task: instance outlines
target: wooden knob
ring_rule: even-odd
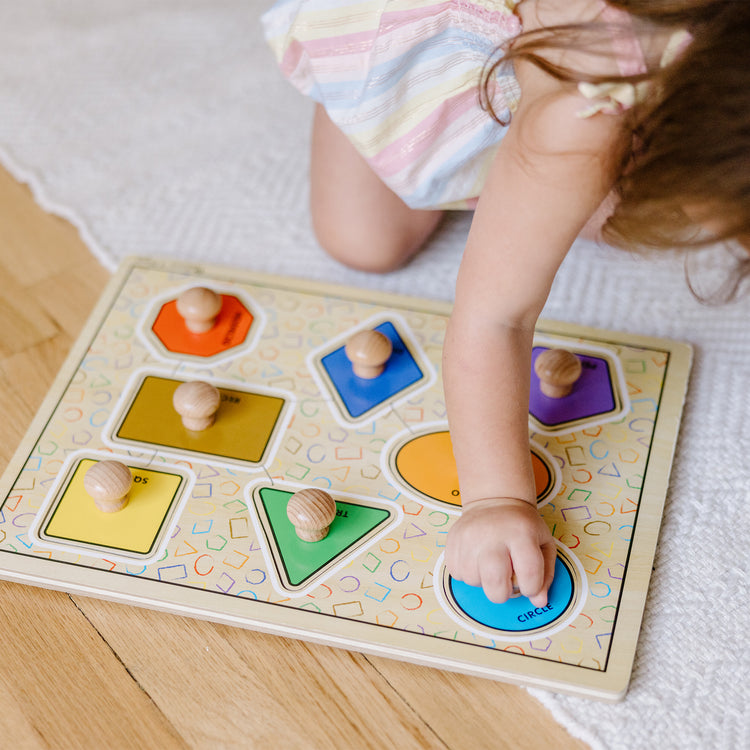
[[[561,398],[569,394],[582,372],[581,360],[572,352],[561,349],[548,349],[539,354],[535,362],[534,370],[540,380],[540,387],[543,394],[552,398]]]
[[[214,423],[216,413],[219,408],[221,398],[219,390],[211,384],[201,381],[184,382],[174,390],[173,403],[175,409],[181,417],[185,428],[192,431],[201,431],[206,429]]]
[[[290,497],[287,506],[287,516],[295,528],[298,537],[305,541],[314,542],[323,539],[328,534],[330,525],[336,516],[336,504],[332,497],[324,490],[309,488],[297,492]]]
[[[187,329],[194,333],[204,333],[210,330],[213,326],[222,306],[222,296],[205,287],[193,287],[180,294],[176,303],[178,313],[184,318]]]
[[[121,462],[112,460],[103,460],[97,462],[88,469],[83,480],[85,490],[91,496],[99,510],[108,513],[117,512],[126,506],[129,500],[129,493],[133,483],[133,477],[129,468]]]
[[[364,330],[357,333],[350,338],[345,347],[345,354],[352,364],[354,374],[360,378],[371,379],[378,377],[383,371],[386,363],[392,354],[393,347],[389,338],[380,332],[373,330]]]
[[[516,598],[521,596],[520,586],[519,586],[516,574],[513,571],[511,578],[511,582],[512,590],[510,598]]]

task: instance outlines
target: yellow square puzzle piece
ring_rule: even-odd
[[[84,547],[100,550],[105,555],[109,549],[137,558],[147,557],[154,552],[170,514],[170,510],[179,497],[181,488],[185,481],[184,477],[178,474],[130,466],[134,479],[128,504],[120,511],[113,513],[104,513],[98,509],[84,487],[83,479],[87,471],[97,461],[83,457],[73,469],[70,478],[39,530],[40,540],[79,547]]]

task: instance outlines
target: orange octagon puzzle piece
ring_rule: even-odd
[[[223,293],[221,309],[212,328],[204,333],[194,333],[188,330],[182,317],[177,310],[176,300],[171,300],[162,306],[152,326],[153,333],[157,336],[167,350],[173,353],[205,357],[209,357],[219,354],[244,343],[253,321],[253,315],[237,297]]]

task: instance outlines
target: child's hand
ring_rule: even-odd
[[[489,600],[499,603],[506,601],[513,593],[512,578],[514,574],[521,592],[538,608],[547,604],[547,591],[553,579],[556,556],[556,546],[548,527],[539,514],[536,506],[519,499],[507,498],[493,498],[471,502],[465,506],[461,517],[450,530],[447,541],[446,564],[448,571],[454,578],[474,586],[481,586]]]

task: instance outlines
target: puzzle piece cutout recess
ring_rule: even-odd
[[[439,373],[449,305],[226,269],[130,258],[114,276],[0,483],[0,577],[165,610],[496,679],[605,699],[619,699],[627,688],[643,611],[691,358],[689,346],[661,340],[542,321],[534,339],[534,357],[561,350],[580,373],[567,394],[547,396],[534,371],[528,419],[539,511],[557,541],[558,558],[548,606],[536,607],[520,595],[499,606],[448,574],[443,561],[447,535],[460,512],[460,495]],[[289,499],[302,488],[325,490],[336,503],[336,515],[320,541],[302,541],[285,511]],[[103,460],[118,462],[133,478],[126,505],[112,513],[99,510],[82,480],[88,470]],[[387,339],[388,360],[358,369],[346,355],[347,343],[373,332]],[[326,498],[325,523],[333,511]]]

